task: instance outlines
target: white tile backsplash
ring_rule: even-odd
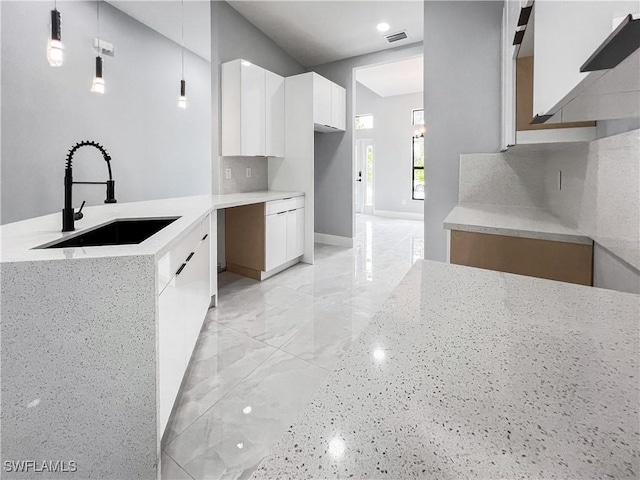
[[[264,157],[221,157],[220,166],[220,194],[240,193],[268,190],[267,173],[268,160]],[[231,178],[227,180],[226,175],[226,169],[231,169]],[[247,177],[247,168],[251,168],[251,177]]]
[[[570,149],[551,154],[545,161],[546,203],[551,212],[592,238],[599,244],[635,268],[640,270],[640,129],[589,142],[588,146],[578,145]],[[563,181],[562,190],[558,190],[555,181],[559,169],[563,170]]]
[[[539,153],[518,153],[464,154],[460,155],[459,203],[481,203],[528,207],[540,207],[544,205],[544,163]]]

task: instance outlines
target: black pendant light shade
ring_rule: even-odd
[[[51,10],[51,34],[47,44],[47,58],[50,66],[57,67],[62,65],[64,58],[64,47],[61,41],[61,17],[58,10],[56,9]]]

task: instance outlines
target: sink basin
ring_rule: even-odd
[[[37,247],[41,249],[117,245],[138,244],[152,236],[176,220],[181,217],[164,217],[162,218],[124,219],[117,219],[105,224],[72,237],[68,237]]]

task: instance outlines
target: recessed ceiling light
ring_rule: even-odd
[[[389,30],[390,28],[389,24],[385,23],[379,23],[376,28],[380,32],[385,32]]]

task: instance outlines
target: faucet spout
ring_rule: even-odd
[[[74,184],[106,184],[106,196],[105,203],[116,203],[115,194],[115,182],[112,177],[112,172],[110,163],[111,158],[104,147],[96,142],[90,141],[83,141],[74,145],[69,151],[66,160],[64,183],[65,191],[65,198],[64,207],[62,213],[63,226],[62,231],[65,232],[75,230],[75,220],[82,218],[82,215],[78,216],[74,210],[72,203],[72,189]],[[73,157],[77,150],[85,146],[92,146],[99,150],[102,154],[107,166],[109,179],[105,182],[74,182],[72,172]]]

